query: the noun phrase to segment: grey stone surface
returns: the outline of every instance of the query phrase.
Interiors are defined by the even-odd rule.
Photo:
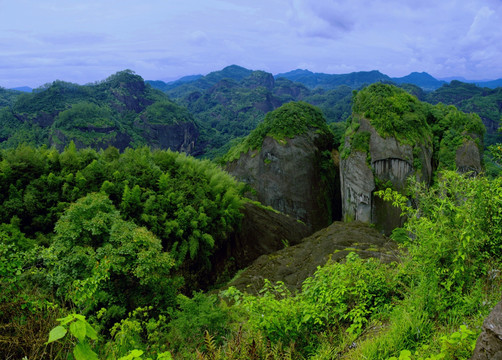
[[[356,252],[361,258],[376,257],[385,262],[396,261],[397,247],[393,242],[366,224],[357,221],[349,223],[336,222],[306,238],[298,245],[290,246],[276,252],[261,256],[235,279],[227,285],[235,287],[242,291],[255,294],[263,287],[265,278],[274,283],[282,280],[291,291],[300,290],[304,280],[315,273],[317,267],[325,265],[328,260],[335,261],[341,261],[351,252]]]
[[[332,214],[336,211],[336,192],[339,191],[338,168],[333,173],[333,179],[323,179],[321,163],[322,151],[331,150],[331,138],[312,130],[295,138],[278,141],[270,137],[265,137],[260,151],[251,151],[245,154],[241,154],[240,158],[228,164],[225,169],[237,179],[250,185],[256,192],[253,198],[258,201],[307,224],[312,231],[318,230],[330,224],[337,216]]]
[[[479,150],[479,149],[474,140],[471,139],[464,142],[456,151],[455,161],[456,163],[457,171],[461,173],[471,172],[475,175],[479,174],[482,170],[481,161],[482,155]]]
[[[483,330],[478,338],[474,352],[470,360],[502,360],[502,301],[497,304],[483,323]]]

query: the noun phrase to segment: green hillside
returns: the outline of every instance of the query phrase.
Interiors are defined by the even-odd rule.
[[[170,126],[184,123],[191,124],[194,139],[198,133],[191,115],[184,109],[169,100],[168,96],[146,84],[141,77],[128,70],[114,74],[103,81],[88,85],[80,85],[59,81],[48,84],[29,93],[22,93],[11,98],[10,103],[0,109],[0,123],[2,124],[1,147],[6,148],[14,147],[22,143],[29,143],[36,146],[42,145],[55,146],[61,150],[72,140],[80,147],[106,148],[111,145],[123,150],[127,147],[136,147],[149,144],[154,147],[163,147],[163,143],[151,133],[150,126]],[[173,150],[180,150],[175,147],[173,142]]]

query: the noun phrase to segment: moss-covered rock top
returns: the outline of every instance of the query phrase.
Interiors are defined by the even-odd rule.
[[[290,102],[283,105],[275,110],[268,113],[262,123],[238,144],[231,148],[227,154],[223,157],[223,162],[228,162],[239,158],[241,153],[245,153],[251,150],[256,150],[260,149],[264,139],[268,136],[272,137],[278,141],[282,141],[288,138],[293,138],[312,129],[316,129],[322,133],[328,134],[332,133],[326,122],[326,120],[321,111],[316,107],[302,101],[297,102]]]
[[[399,141],[403,143],[413,143],[421,139],[430,134],[430,128],[427,122],[427,110],[424,104],[415,97],[406,92],[406,91],[395,86],[379,83],[375,83],[356,93],[353,99],[353,116],[360,116],[368,119],[382,137],[394,137]]]

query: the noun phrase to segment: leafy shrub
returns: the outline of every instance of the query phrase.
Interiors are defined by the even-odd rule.
[[[301,293],[292,295],[281,281],[274,285],[267,280],[259,296],[244,294],[233,287],[225,291],[224,295],[234,301],[238,307],[245,310],[249,318],[248,323],[256,332],[261,332],[274,343],[280,342],[287,344],[294,341],[299,348],[314,350],[317,341],[312,335],[332,329],[344,329],[351,335],[360,334],[368,320],[377,312],[386,310],[393,300],[400,297],[396,266],[383,264],[375,259],[362,260],[354,253],[350,253],[345,263],[329,263],[317,270],[313,277],[307,279],[303,284]]]
[[[229,325],[231,318],[229,310],[224,304],[220,304],[217,295],[207,295],[200,292],[195,292],[192,298],[187,297],[183,295],[178,295],[177,300],[178,309],[172,315],[173,319],[169,323],[167,327],[166,341],[169,343],[169,347],[173,352],[188,355],[193,354],[196,348],[205,352],[204,339],[204,333],[211,334],[212,342],[215,346],[219,346],[223,344],[224,340],[231,332]]]
[[[170,293],[170,270],[175,263],[168,253],[162,251],[161,242],[151,232],[121,219],[118,212],[105,194],[94,193],[88,195],[69,207],[55,226],[56,236],[51,246],[45,253],[44,258],[50,272],[50,279],[60,295],[66,294],[76,304],[88,310],[101,306],[117,305],[123,307],[124,313],[131,304],[154,303],[169,300],[161,295]]]

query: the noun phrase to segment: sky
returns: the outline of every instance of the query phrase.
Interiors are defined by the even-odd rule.
[[[333,74],[378,70],[392,77],[401,77],[415,71],[425,71],[437,78],[458,77],[474,80],[502,78],[502,0],[231,0],[0,0],[0,86],[6,88],[24,86],[37,87],[57,79],[82,84],[103,80],[115,72],[129,68],[147,80],[174,80],[186,75],[205,74],[235,64],[254,70],[263,70],[274,74],[300,69]]]

